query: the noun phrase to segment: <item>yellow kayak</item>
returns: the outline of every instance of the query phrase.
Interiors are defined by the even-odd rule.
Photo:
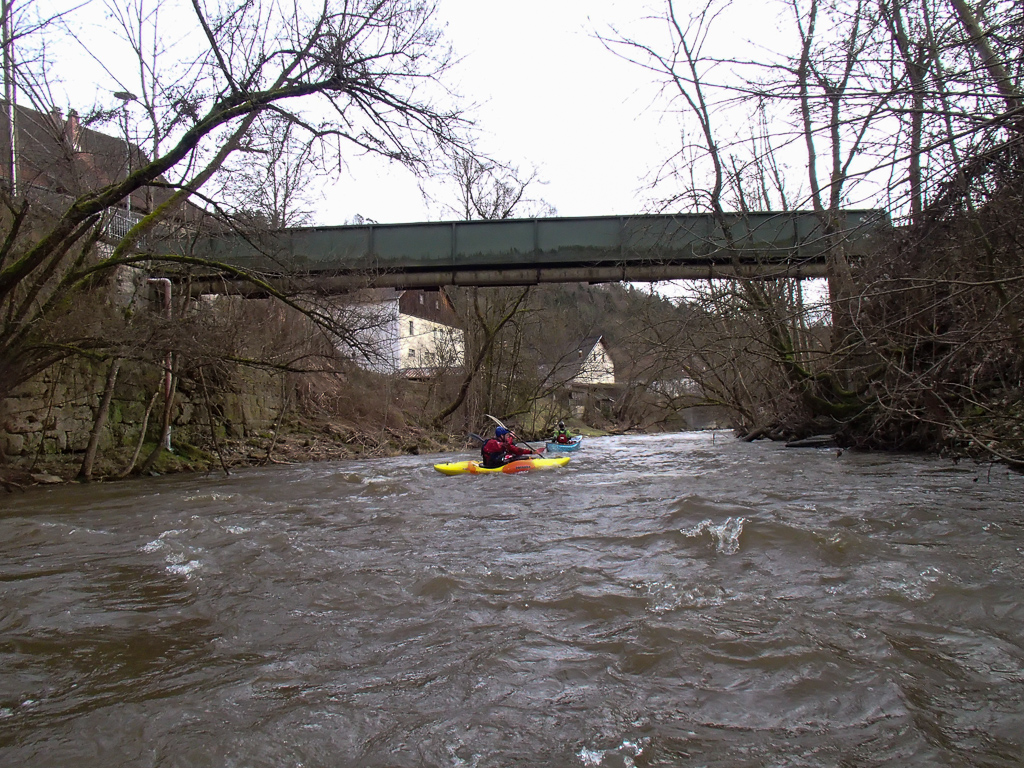
[[[501,473],[511,474],[538,469],[547,469],[565,466],[572,458],[567,456],[561,456],[556,458],[541,458],[521,459],[513,461],[500,467],[492,468],[483,468],[478,461],[465,461],[449,463],[435,464],[433,468],[446,475]]]

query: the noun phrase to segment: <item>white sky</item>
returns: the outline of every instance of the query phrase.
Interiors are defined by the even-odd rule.
[[[438,0],[437,24],[442,27],[458,61],[445,84],[460,95],[479,131],[481,150],[496,160],[518,167],[526,176],[536,168],[538,182],[531,186],[531,197],[544,199],[563,217],[641,213],[648,198],[641,189],[644,176],[673,150],[658,147],[655,136],[662,113],[650,107],[654,89],[646,73],[606,50],[594,32],[608,33],[610,25],[629,26],[662,0],[518,0],[513,4],[482,0]],[[51,45],[51,58],[61,64],[54,75],[55,103],[63,109],[86,109],[90,101],[118,105],[110,96],[115,89],[141,93],[136,76],[138,65],[119,42],[101,43],[115,28],[101,0],[35,0],[24,5],[37,8],[43,18],[74,8],[67,19],[82,43],[94,46],[94,58],[75,45]],[[343,224],[358,214],[383,223],[452,219],[454,215],[441,204],[443,192],[432,185],[433,203],[425,201],[416,177],[399,165],[376,157],[349,157],[349,166],[314,202],[316,224]],[[456,202],[448,192],[448,204]]]
[[[640,25],[644,16],[664,14],[664,0],[519,0],[510,4],[483,0],[438,0],[438,18],[458,60],[445,84],[461,95],[480,131],[480,149],[497,160],[538,175],[528,194],[553,206],[558,216],[591,216],[642,213],[658,196],[647,188],[651,173],[680,148],[679,124],[674,116],[664,114],[666,100],[657,98],[658,84],[647,72],[608,51],[595,34],[610,34],[612,26],[645,37],[662,31],[664,22]],[[346,169],[312,200],[316,224],[335,225],[350,222],[357,214],[382,223],[453,219],[454,191],[430,184],[431,201],[424,200],[419,181],[401,165],[373,156],[352,156]],[[770,0],[737,0],[715,22],[716,41],[731,53],[756,56],[746,38],[773,39],[772,30],[777,24]],[[113,90],[137,90],[137,83],[112,79],[114,73],[132,73],[138,64],[117,65],[107,60],[115,53],[100,46],[106,71],[79,51],[72,80],[93,85],[67,89],[67,105],[82,108],[90,98],[110,103]],[[74,16],[88,40],[100,39],[111,25],[98,0],[87,1]],[[678,1],[677,12],[688,13],[699,6]],[[68,5],[69,0],[36,0],[42,4]],[[60,62],[73,61],[62,52]]]
[[[643,13],[643,0],[524,0],[501,4],[476,0],[439,0],[440,19],[461,62],[452,73],[451,85],[478,108],[472,113],[482,132],[482,150],[527,172],[536,168],[540,182],[531,193],[554,206],[561,217],[639,213],[645,209],[644,176],[672,151],[660,138],[671,140],[671,120],[659,129],[660,111],[650,106],[654,90],[645,72],[607,51],[593,31],[607,32],[610,24],[627,25]],[[355,161],[318,207],[317,224],[341,224],[357,214],[384,223],[450,219],[453,215],[423,201],[415,179],[402,168],[375,158]]]

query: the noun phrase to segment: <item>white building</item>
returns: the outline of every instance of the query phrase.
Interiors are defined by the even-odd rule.
[[[561,408],[579,418],[583,418],[588,407],[600,407],[603,403],[611,401],[615,389],[616,377],[614,363],[601,334],[584,339],[561,353],[556,361],[543,367],[542,374],[553,388],[555,396]]]
[[[362,292],[353,303],[339,310],[339,325],[350,330],[350,338],[340,340],[339,348],[350,353],[360,366],[380,373],[405,375],[410,378],[428,378],[446,370],[461,368],[464,360],[464,332],[460,327],[449,298],[441,289],[435,291],[380,289]]]
[[[615,368],[602,336],[596,336],[584,340],[576,351],[579,363],[578,368],[573,368],[571,377],[566,381],[571,385],[613,385],[615,381]]]

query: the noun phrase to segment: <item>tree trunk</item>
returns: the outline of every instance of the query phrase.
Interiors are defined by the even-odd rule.
[[[164,407],[160,440],[157,446],[146,459],[139,470],[142,475],[151,471],[157,459],[165,449],[169,450],[170,440],[170,430],[173,408],[175,384],[173,370],[168,371],[169,379],[165,385]],[[173,362],[168,363],[173,367]]]
[[[148,404],[141,423],[139,437],[135,448],[132,457],[119,477],[119,479],[126,478],[133,470],[140,453],[145,440],[145,435],[148,428],[148,422],[153,409],[159,396],[159,390],[153,394]]]
[[[1013,81],[1002,62],[998,59],[989,42],[987,33],[982,29],[977,16],[971,9],[964,0],[950,0],[965,30],[970,38],[970,42],[982,60],[989,75],[996,84],[1000,94],[1004,99],[1008,112],[1014,112],[1021,106],[1022,96],[1021,92],[1014,86]],[[1019,114],[1015,121],[1020,122]]]
[[[79,473],[76,479],[81,482],[90,482],[92,478],[93,467],[98,447],[100,436],[107,422],[109,412],[109,408],[120,367],[122,363],[122,358],[115,358],[111,363],[106,380],[101,400],[98,406],[90,438]]]
[[[433,419],[433,424],[436,428],[440,428],[444,421],[463,404],[473,381],[492,349],[495,338],[504,326],[513,319],[529,293],[529,288],[526,288],[516,300],[506,315],[493,328],[488,328],[482,314],[478,309],[477,316],[484,334],[483,342],[475,358],[472,366],[468,368],[467,373],[453,402],[439,412]]]

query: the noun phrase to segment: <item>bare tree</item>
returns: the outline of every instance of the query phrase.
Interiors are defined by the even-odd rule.
[[[458,151],[450,159],[449,177],[455,189],[455,202],[447,207],[457,216],[465,220],[483,219],[487,220],[547,216],[555,215],[554,207],[544,201],[530,196],[532,189],[540,182],[536,170],[525,174],[513,165],[500,163],[474,151]]]
[[[1022,147],[1020,123],[1024,15],[1015,3],[935,3],[930,0],[786,0],[796,44],[750,62],[702,54],[712,20],[730,3],[707,5],[681,18],[678,4],[667,0],[660,18],[671,42],[652,46],[618,34],[605,43],[662,78],[673,97],[681,100],[701,142],[687,142],[677,156],[690,165],[666,164],[679,188],[665,204],[704,205],[714,216],[726,199],[740,210],[755,209],[774,197],[787,208],[809,206],[817,213],[829,244],[831,345],[822,346],[821,328],[808,323],[799,291],[780,284],[709,285],[702,296],[709,324],[703,333],[722,329],[711,348],[690,345],[705,367],[705,382],[735,404],[742,421],[772,418],[792,426],[800,412],[758,414],[760,403],[800,401],[814,414],[828,416],[853,442],[886,446],[981,445],[1004,460],[1020,448],[997,435],[1019,427],[1012,417],[1020,372],[1008,350],[1021,347],[1018,230]],[[889,204],[896,219],[915,225],[889,243],[880,243],[877,259],[851,263],[842,240],[842,210],[871,197]],[[742,108],[762,127],[749,139],[711,130]],[[779,363],[786,379],[759,376],[761,358]],[[789,164],[795,139],[803,145],[803,162]],[[795,185],[786,167],[799,168],[806,182]],[[740,365],[730,367],[728,349],[739,351]]]
[[[530,293],[528,289],[475,289],[451,292],[466,331],[466,362],[462,379],[451,401],[439,409],[433,420],[434,426],[440,426],[465,404],[475,388],[478,402],[470,421],[484,412],[522,410],[515,393],[534,380],[524,345]],[[529,192],[539,183],[536,171],[524,175],[517,167],[492,161],[476,151],[464,150],[451,154],[448,177],[454,189],[454,203],[449,206],[454,213],[466,220],[481,219],[505,219],[514,217],[552,215],[555,209],[541,199],[534,199]]]
[[[317,177],[324,174],[310,143],[296,140],[295,136],[299,131],[294,124],[274,112],[261,116],[254,126],[244,145],[226,164],[218,179],[223,186],[216,196],[230,205],[229,216],[243,229],[272,230],[313,224],[313,196]]]
[[[716,225],[715,232],[740,279],[731,283],[724,292],[710,283],[700,294],[705,306],[723,317],[740,311],[759,327],[763,346],[755,351],[746,349],[752,369],[757,362],[752,355],[773,359],[784,377],[778,385],[802,392],[811,410],[834,411],[841,396],[831,378],[810,371],[800,362],[805,353],[796,346],[804,330],[799,289],[787,281],[771,282],[743,279],[744,271],[726,207],[731,198],[742,213],[750,211],[752,203],[766,204],[773,199],[788,207],[786,188],[773,142],[765,127],[763,107],[757,109],[759,131],[746,138],[735,132],[722,139],[717,124],[727,122],[723,113],[732,90],[710,79],[709,74],[720,62],[702,51],[723,4],[710,2],[683,16],[674,2],[664,3],[664,22],[669,42],[660,48],[625,36],[603,37],[608,48],[663,78],[672,102],[681,102],[681,119],[687,124],[695,124],[700,140],[686,143],[675,158],[691,160],[706,173],[703,179],[692,176],[693,163],[684,175],[675,170],[670,171],[682,188],[662,203],[667,207],[683,203],[708,212]],[[840,206],[844,168],[837,158],[838,143],[832,156],[835,162],[826,203],[812,164],[810,174],[826,236],[835,229],[832,213]],[[772,388],[744,386],[731,392],[772,401]],[[722,373],[721,365],[705,359],[699,367],[711,387],[712,379]],[[742,416],[759,410],[751,401],[735,404]],[[833,256],[832,272],[843,272],[842,255]],[[806,125],[810,126],[810,99],[802,101],[807,107]],[[808,147],[813,151],[812,130],[807,127]],[[805,37],[805,55],[810,48],[809,37]],[[725,324],[734,333],[738,328],[735,323]],[[737,154],[742,149],[746,154],[742,161]]]
[[[209,196],[214,182],[235,152],[258,146],[258,126],[273,119],[299,147],[297,161],[316,155],[324,166],[343,163],[347,151],[372,152],[423,171],[437,148],[459,146],[465,122],[456,108],[441,106],[446,94],[438,85],[448,65],[448,50],[432,23],[434,6],[419,0],[357,0],[341,3],[327,2],[314,12],[259,2],[229,9],[193,3],[190,18],[170,19],[140,1],[112,7],[124,38],[138,57],[140,75],[124,96],[142,107],[150,122],[146,153],[128,143],[129,168],[107,164],[103,173],[88,174],[74,121],[53,121],[47,140],[65,152],[70,185],[20,189],[4,196],[4,236],[0,255],[0,396],[68,355],[105,355],[117,333],[116,312],[108,312],[107,327],[97,322],[97,313],[85,306],[97,299],[96,287],[119,267],[154,263],[189,265],[199,261],[186,255],[162,256],[146,253],[145,244],[169,226],[194,226],[199,215],[185,204],[195,198],[209,210],[228,207]],[[20,70],[19,88],[45,107],[49,72],[27,63]],[[174,25],[192,56],[184,60],[145,41],[160,40],[156,23]],[[141,215],[124,237],[111,239],[110,214],[129,207]],[[49,25],[38,32],[42,48],[54,30]],[[100,106],[87,114],[100,117],[113,111]],[[260,276],[236,270],[237,276],[258,281]],[[74,319],[76,310],[91,318],[89,323]],[[106,252],[93,247],[103,241],[111,244]],[[103,56],[82,39],[101,63]]]

